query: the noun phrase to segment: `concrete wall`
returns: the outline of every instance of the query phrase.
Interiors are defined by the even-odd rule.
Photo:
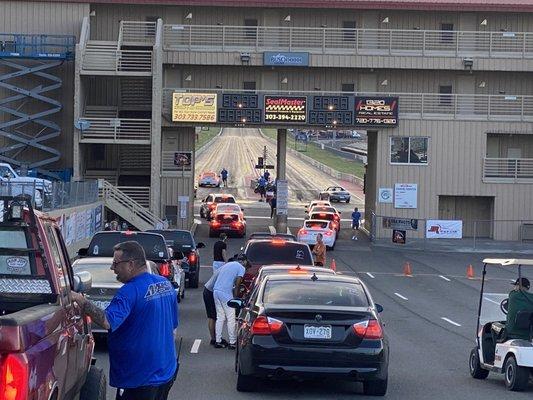
[[[533,133],[530,124],[445,121],[429,121],[403,120],[396,129],[379,131],[377,145],[377,173],[375,194],[379,188],[394,188],[395,183],[418,183],[418,209],[395,209],[393,204],[377,203],[376,210],[379,215],[407,218],[439,218],[438,202],[438,196],[494,196],[494,220],[533,220],[533,186],[529,183],[484,183],[482,178],[483,172],[483,159],[486,155],[487,147],[487,132],[498,132],[527,137]],[[400,136],[429,137],[427,165],[391,165],[390,160],[390,138]],[[494,225],[494,239],[518,239],[519,230],[518,223],[501,222]],[[390,237],[390,230],[384,230],[378,225],[378,237]],[[420,228],[417,237],[423,237],[424,230]],[[369,159],[372,145],[369,141]]]

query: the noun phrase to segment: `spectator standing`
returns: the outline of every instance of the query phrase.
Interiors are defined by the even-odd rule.
[[[215,271],[211,277],[204,286],[203,297],[205,307],[208,321],[208,328],[210,335],[210,344],[214,346],[216,342],[215,326],[217,318],[216,305],[215,307],[214,295],[213,291],[216,280],[222,268],[220,268]],[[224,346],[226,346],[229,344],[223,338],[220,343]]]
[[[227,233],[221,233],[217,242],[215,242],[213,250],[213,262],[212,267],[214,272],[225,264],[227,260],[227,242],[226,244],[227,237]]]
[[[222,334],[224,322],[227,322],[227,327],[229,340],[228,349],[235,349],[236,343],[236,315],[235,310],[227,305],[228,301],[238,296],[241,282],[245,272],[245,267],[237,261],[230,261],[221,268],[213,288],[214,298],[216,310],[216,318],[215,331],[216,339],[215,348],[221,348],[226,347],[222,341]]]
[[[270,201],[271,212],[270,217],[271,219],[275,215],[277,204],[277,198],[275,194]]]
[[[267,170],[266,169],[263,175],[266,181],[268,182],[270,177],[270,172]]]
[[[315,257],[315,265],[320,266],[325,266],[326,264],[326,247],[324,243],[323,242],[323,235],[320,233],[318,233],[316,239],[317,241],[313,248],[312,252]]]
[[[358,209],[359,208],[355,207],[353,212],[352,213],[352,230],[355,230],[353,237],[352,235],[352,240],[358,240],[357,233],[359,229],[361,214],[358,210]]]
[[[107,308],[103,311],[79,293],[71,292],[75,301],[85,314],[91,317],[93,322],[108,330],[108,347],[110,366],[110,385],[117,388],[116,400],[166,400],[176,376],[178,368],[175,349],[174,332],[178,325],[178,314],[176,293],[170,282],[165,278],[148,272],[144,250],[137,242],[129,241],[115,245],[112,267],[117,279],[124,284],[118,291]]]
[[[266,186],[267,182],[263,175],[261,176],[258,181],[258,190],[260,194],[260,201],[263,201],[263,199],[265,196],[266,190]]]
[[[223,185],[223,187],[228,187],[227,181],[228,175],[228,171],[224,168],[223,168],[220,174],[222,179]]]

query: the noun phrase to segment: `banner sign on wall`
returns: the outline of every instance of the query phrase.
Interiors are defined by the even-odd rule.
[[[398,123],[398,97],[355,97],[355,125],[376,126],[396,126]]]
[[[266,66],[309,66],[309,53],[305,52],[264,52],[263,64]]]
[[[416,219],[403,218],[383,217],[383,228],[388,229],[411,230],[418,230],[418,220]]]
[[[443,238],[462,239],[462,220],[426,220],[426,238]]]
[[[217,94],[209,93],[182,93],[177,92],[173,93],[172,106],[172,122],[205,122],[216,123],[217,117]]]
[[[394,193],[394,208],[417,209],[417,184],[395,184]]]
[[[307,121],[307,97],[277,96],[264,96],[264,119],[265,123],[300,123],[305,124]]]
[[[383,203],[392,203],[393,201],[393,189],[391,188],[379,188],[378,202]]]
[[[393,230],[392,237],[392,241],[393,243],[404,244],[406,243],[406,231],[404,230]]]

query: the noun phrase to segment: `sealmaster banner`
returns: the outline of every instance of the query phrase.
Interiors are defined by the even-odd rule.
[[[302,97],[284,96],[264,96],[264,123],[296,123],[303,124],[307,123],[307,97],[303,96]]]

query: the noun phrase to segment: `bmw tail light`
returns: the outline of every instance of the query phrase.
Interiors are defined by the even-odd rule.
[[[383,332],[381,327],[378,321],[374,319],[366,320],[352,325],[352,329],[356,335],[362,338],[367,339],[379,339],[383,338]]]
[[[194,264],[196,263],[197,257],[197,256],[195,252],[191,252],[188,257],[189,263]]]
[[[221,225],[220,222],[219,222],[215,220],[214,220],[210,222],[211,226],[214,227],[219,227]]]
[[[17,354],[9,354],[2,360],[0,374],[0,398],[4,400],[25,400],[28,398],[29,384],[29,371],[28,364],[22,356]]]
[[[214,204],[210,204],[209,207],[212,211],[213,210],[216,208],[216,204],[212,203]]]
[[[254,321],[251,328],[251,333],[254,335],[267,335],[276,334],[280,332],[283,326],[283,322],[279,320],[270,317],[262,316],[258,316]]]

